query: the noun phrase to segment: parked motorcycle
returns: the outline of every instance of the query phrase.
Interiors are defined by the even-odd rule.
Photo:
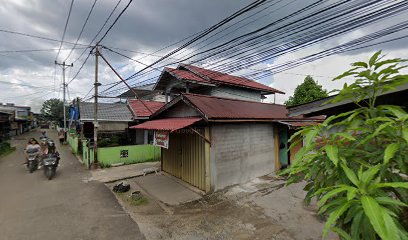
[[[27,167],[30,173],[32,173],[38,168],[40,153],[41,152],[37,149],[29,149],[27,150],[27,154],[28,162]]]

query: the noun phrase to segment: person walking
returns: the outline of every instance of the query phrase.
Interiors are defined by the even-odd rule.
[[[65,139],[65,134],[63,129],[60,129],[59,133],[58,131],[58,136],[60,144],[62,145],[64,143]]]

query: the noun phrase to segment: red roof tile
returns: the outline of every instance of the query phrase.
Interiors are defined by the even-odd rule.
[[[180,66],[189,70],[203,77],[207,77],[216,82],[225,84],[230,85],[245,87],[264,91],[274,93],[279,93],[284,94],[284,92],[278,90],[257,82],[246,78],[242,77],[235,76],[220,72],[206,69],[190,65],[181,64]]]
[[[177,77],[181,79],[185,79],[186,80],[200,82],[209,84],[212,83],[207,80],[202,78],[191,72],[184,70],[170,68],[166,67],[165,70],[166,71],[172,75]]]
[[[190,118],[172,118],[153,120],[145,122],[141,124],[130,127],[130,128],[135,129],[159,130],[166,131],[171,131],[171,132],[184,128],[202,120],[202,118],[192,117]]]
[[[153,101],[149,101],[143,100],[143,104],[140,100],[133,99],[135,100],[129,100],[129,105],[134,113],[136,118],[139,117],[149,117],[163,106],[166,104],[162,102]]]

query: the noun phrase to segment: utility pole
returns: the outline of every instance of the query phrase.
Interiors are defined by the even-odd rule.
[[[65,135],[66,127],[66,91],[65,74],[65,70],[69,67],[73,67],[73,63],[69,64],[71,65],[66,65],[66,63],[65,62],[61,63],[58,63],[55,59],[55,64],[61,66],[61,67],[63,71],[63,115],[64,121],[63,125],[64,129],[64,143],[66,139]]]
[[[97,157],[97,151],[98,133],[98,126],[99,128],[98,119],[98,88],[101,84],[98,81],[98,62],[99,52],[99,48],[98,43],[95,47],[95,78],[94,87],[95,91],[94,102],[94,164],[98,162]]]

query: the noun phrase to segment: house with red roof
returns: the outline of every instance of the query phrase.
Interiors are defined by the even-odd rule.
[[[181,93],[193,93],[235,99],[259,102],[266,98],[267,95],[280,94],[284,94],[284,92],[249,79],[220,72],[185,64],[180,64],[176,69],[172,68],[165,68],[161,74],[153,89],[155,91],[164,92],[166,103],[177,96]]]
[[[289,130],[302,126],[313,124],[321,118],[288,117],[287,106],[250,100],[243,100],[223,97],[189,93],[180,93],[177,97],[156,111],[149,117],[152,120],[130,127],[134,129],[154,131],[154,144],[162,147],[161,162],[161,169],[169,174],[186,182],[204,192],[210,192],[219,190],[231,185],[243,183],[254,178],[274,172],[283,165],[288,163],[287,140]]]
[[[166,104],[163,102],[154,101],[148,100],[128,99],[128,106],[133,116],[134,120],[133,125],[139,124],[144,122],[150,118],[155,112]],[[129,129],[129,134],[134,140],[136,145],[143,144],[147,144],[153,141],[153,132],[151,131],[139,129]]]

